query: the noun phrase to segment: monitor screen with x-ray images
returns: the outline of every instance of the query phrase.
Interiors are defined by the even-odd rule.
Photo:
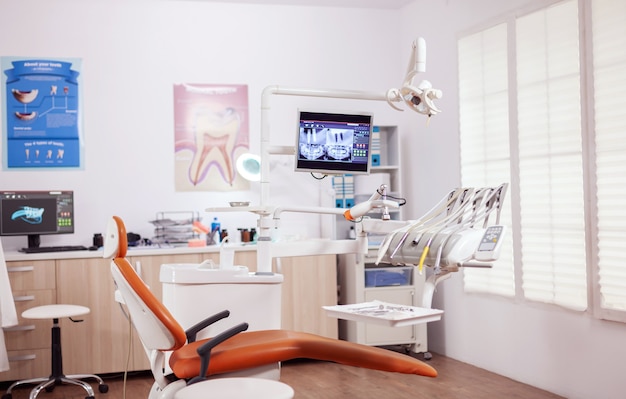
[[[299,127],[296,146],[296,161],[295,170],[329,175],[348,174],[368,174],[370,169],[370,152],[373,124],[373,115],[367,112],[349,113],[315,112],[299,110]]]

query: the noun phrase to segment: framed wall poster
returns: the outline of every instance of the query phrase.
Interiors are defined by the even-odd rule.
[[[80,110],[81,98],[81,90],[79,78],[81,61],[79,59],[63,60],[32,58],[0,57],[0,63],[3,73],[2,95],[3,103],[3,168],[73,168],[80,167],[82,158],[81,127],[82,123]]]
[[[175,159],[175,183],[176,191],[232,191],[249,189],[249,182],[238,175],[235,166],[236,159],[242,154],[249,151],[248,85],[200,84],[174,84]]]

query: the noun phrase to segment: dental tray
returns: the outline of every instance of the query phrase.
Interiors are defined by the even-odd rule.
[[[341,319],[366,322],[381,325],[395,327],[400,327],[409,325],[425,323],[440,320],[443,310],[418,307],[394,304],[378,301],[374,301],[356,304],[329,306],[323,306],[329,316]]]

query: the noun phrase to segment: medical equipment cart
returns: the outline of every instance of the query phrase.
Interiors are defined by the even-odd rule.
[[[404,266],[400,267],[382,264],[374,265],[377,255],[377,249],[370,249],[365,257],[354,254],[338,255],[338,274],[340,286],[339,304],[344,305],[375,301],[375,300],[395,304],[420,307],[425,279],[424,274],[420,275],[415,266]],[[339,337],[349,341],[373,346],[402,345],[408,350],[418,353],[424,353],[426,357],[431,356],[428,352],[426,323],[397,327],[392,327],[356,321],[339,320]],[[373,277],[372,273],[387,276],[380,278]],[[395,277],[391,273],[397,275],[401,274],[403,278]]]

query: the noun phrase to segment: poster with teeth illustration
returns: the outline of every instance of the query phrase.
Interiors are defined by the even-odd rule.
[[[13,57],[1,57],[0,62],[2,67],[4,80],[2,96],[4,106],[3,116],[4,166],[6,168],[27,168],[80,167],[81,156],[79,98],[79,60],[68,61],[44,59],[17,59]]]
[[[249,189],[249,183],[236,173],[235,161],[240,155],[249,152],[248,90],[247,85],[197,84],[174,84],[175,159],[175,191],[229,191]]]

